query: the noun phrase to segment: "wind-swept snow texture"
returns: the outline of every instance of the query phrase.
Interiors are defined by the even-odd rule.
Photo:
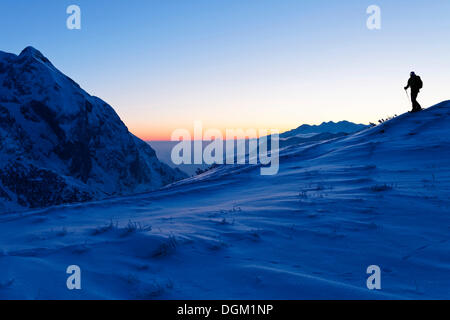
[[[28,46],[19,56],[0,52],[0,213],[84,201],[153,190],[185,177],[179,170],[172,169],[158,160],[153,149],[130,133],[113,109],[103,101],[86,93],[79,85],[56,69],[38,50]]]
[[[445,102],[420,113],[403,115],[378,126],[347,136],[326,141],[287,147],[281,151],[280,174],[273,176],[260,176],[258,166],[222,166],[199,176],[182,181],[155,192],[127,197],[0,216],[0,298],[54,299],[450,299],[450,293],[450,102]],[[82,290],[69,291],[66,287],[66,267],[77,264],[82,269]],[[380,265],[382,290],[371,291],[366,288],[367,267],[371,265]]]

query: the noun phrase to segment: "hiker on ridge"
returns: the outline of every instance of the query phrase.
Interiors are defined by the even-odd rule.
[[[406,89],[411,88],[411,96],[412,106],[413,108],[411,112],[417,112],[422,110],[421,105],[417,102],[417,98],[418,94],[422,88],[423,87],[423,83],[420,77],[415,74],[415,72],[411,72],[410,77],[408,81],[408,85],[403,89],[408,90]]]

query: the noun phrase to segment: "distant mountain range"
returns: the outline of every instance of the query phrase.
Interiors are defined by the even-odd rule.
[[[301,126],[296,129],[286,132],[280,135],[280,148],[303,143],[328,140],[340,137],[363,130],[370,126],[345,121],[341,121],[339,122],[325,122],[320,125],[310,125],[306,124]],[[158,158],[167,163],[174,168],[178,168],[192,176],[196,175],[196,172],[204,170],[210,167],[210,165],[202,164],[188,164],[174,165],[171,161],[171,150],[179,142],[165,141],[149,141],[148,143],[154,148],[158,156]],[[211,142],[203,142],[203,147],[205,147]],[[249,146],[247,142],[246,146],[247,151]]]
[[[288,146],[319,141],[325,141],[341,137],[364,130],[370,126],[362,124],[357,124],[347,121],[334,122],[324,122],[320,125],[312,125],[304,124],[297,128],[284,133],[280,135],[280,148],[288,147]]]
[[[153,190],[186,177],[180,170],[173,169],[159,161],[153,149],[146,143],[131,134],[111,106],[100,99],[90,95],[80,88],[78,84],[55,68],[43,54],[31,47],[27,47],[18,56],[0,51],[0,213],[7,211],[41,207],[103,198]]]
[[[319,125],[311,125],[305,124],[295,129],[289,131],[282,134],[281,137],[285,138],[286,137],[291,137],[299,135],[307,135],[323,133],[335,134],[342,133],[354,133],[362,130],[370,126],[362,124],[357,124],[347,121],[334,122],[330,122],[324,122]]]

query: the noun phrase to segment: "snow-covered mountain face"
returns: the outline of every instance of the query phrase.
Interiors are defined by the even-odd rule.
[[[186,177],[181,171],[172,169],[158,160],[153,149],[147,144],[131,134],[112,108],[102,100],[87,93],[77,84],[54,67],[49,60],[33,47],[27,47],[19,56],[12,54],[0,52],[0,213],[9,211],[83,201],[152,190]]]

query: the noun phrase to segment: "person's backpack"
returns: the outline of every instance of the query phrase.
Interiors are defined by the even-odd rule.
[[[423,87],[423,82],[420,77],[421,76],[416,76],[416,82],[418,89],[422,89]]]

